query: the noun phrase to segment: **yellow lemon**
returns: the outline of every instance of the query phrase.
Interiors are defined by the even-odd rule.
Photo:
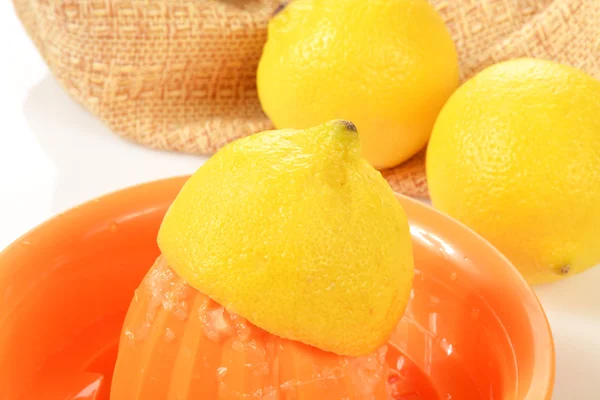
[[[292,2],[269,23],[268,37],[259,66],[257,76],[258,92],[263,109],[277,128],[306,128],[334,119],[348,119],[355,123],[360,133],[363,154],[372,165],[380,169],[393,166],[405,161],[425,146],[437,115],[446,100],[458,85],[458,62],[454,44],[441,18],[426,0],[386,0],[376,1],[354,0],[297,0]]]
[[[413,278],[413,260],[410,234],[406,216],[386,181],[361,155],[356,127],[345,121],[334,121],[306,130],[267,131],[245,138],[228,145],[203,165],[187,182],[165,216],[158,237],[159,246],[168,263],[192,286],[256,325],[278,336],[299,341],[337,354],[356,356],[369,354],[385,343],[406,307]]]
[[[427,174],[431,196],[434,206],[463,222],[489,240],[510,258],[530,283],[548,282],[575,274],[600,263],[600,82],[573,68],[548,61],[532,59],[519,59],[489,67],[458,89],[443,108],[435,125],[427,153]]]

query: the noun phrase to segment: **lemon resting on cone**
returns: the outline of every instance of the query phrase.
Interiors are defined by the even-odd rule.
[[[165,216],[158,237],[159,246],[167,262],[188,284],[225,307],[230,312],[238,314],[270,333],[341,355],[360,356],[372,353],[385,343],[405,310],[412,283],[414,265],[410,233],[406,215],[386,181],[361,155],[358,132],[351,122],[337,120],[304,130],[267,131],[241,139],[228,145],[205,163],[186,183]]]

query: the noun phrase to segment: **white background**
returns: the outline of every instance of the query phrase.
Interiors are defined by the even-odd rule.
[[[191,173],[203,163],[204,158],[149,150],[125,141],[114,135],[92,116],[68,98],[53,79],[14,15],[10,1],[1,1],[0,6],[0,245],[0,250],[31,228],[53,215],[98,195],[134,184],[159,178]],[[549,317],[555,338],[557,354],[557,378],[554,400],[600,400],[600,267],[585,273],[556,284],[535,288]]]

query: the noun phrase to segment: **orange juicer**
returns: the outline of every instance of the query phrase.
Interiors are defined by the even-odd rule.
[[[410,220],[415,257],[416,274],[409,306],[387,345],[372,355],[358,359],[337,356],[294,342],[277,338],[232,315],[200,293],[184,285],[161,259],[155,237],[165,212],[187,178],[174,178],[125,189],[85,204],[56,217],[22,237],[0,254],[0,398],[8,400],[46,399],[50,400],[109,399],[112,390],[113,400],[160,399],[307,399],[316,400],[384,398],[400,400],[475,399],[550,400],[554,376],[554,347],[548,323],[537,298],[513,266],[483,239],[453,220],[416,201],[398,196]],[[117,368],[114,374],[119,343],[123,347]],[[133,297],[139,304],[127,311]]]
[[[137,291],[128,312],[121,335],[120,348],[112,383],[111,400],[138,399],[320,399],[389,399],[404,399],[411,395],[437,400],[437,394],[430,386],[427,378],[408,362],[399,372],[395,368],[402,355],[393,346],[385,345],[371,355],[360,357],[345,357],[323,351],[295,341],[283,339],[258,328],[240,316],[230,313],[207,296],[192,288],[171,269],[161,255],[148,273]]]

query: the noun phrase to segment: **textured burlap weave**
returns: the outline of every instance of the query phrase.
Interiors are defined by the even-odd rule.
[[[266,36],[266,24],[282,1],[264,0],[13,0],[18,16],[56,78],[67,92],[121,136],[154,148],[202,154],[212,153],[236,138],[271,127],[258,102],[255,83],[256,68]],[[556,60],[581,69],[600,79],[600,0],[430,0],[444,18],[455,40],[459,54],[462,78],[466,79],[486,66],[505,59],[527,56]],[[383,174],[397,191],[416,196],[427,196],[423,151],[406,163]]]

